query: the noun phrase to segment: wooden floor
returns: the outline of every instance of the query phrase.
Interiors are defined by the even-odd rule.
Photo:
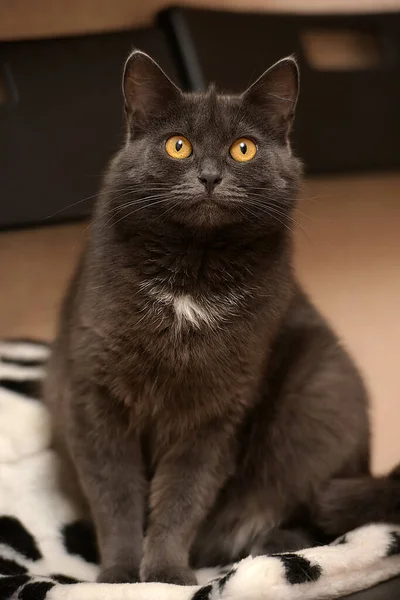
[[[315,302],[335,326],[362,369],[371,393],[374,434],[374,465],[379,472],[400,462],[400,316],[400,174],[389,175],[314,179],[306,182],[302,193],[297,216],[295,264],[300,278]],[[29,336],[51,340],[54,334],[57,310],[67,282],[78,256],[85,234],[86,224],[74,224],[41,229],[0,234],[0,336]]]

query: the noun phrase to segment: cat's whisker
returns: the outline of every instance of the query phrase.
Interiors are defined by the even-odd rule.
[[[122,185],[117,183],[115,187],[116,191],[120,186],[120,188],[124,187],[128,188],[148,188],[149,186],[153,186],[166,187],[164,188],[170,187],[170,184],[164,182],[156,181],[147,178],[145,182],[140,181],[136,182],[135,181],[125,182]]]
[[[287,216],[286,212],[282,210],[282,207],[280,203],[274,202],[270,200],[265,200],[265,197],[261,196],[259,197],[252,195],[251,198],[256,198],[258,202],[252,202],[260,208],[267,207],[272,209],[279,213],[283,216]],[[302,226],[291,214],[290,218],[294,223],[300,227]],[[295,212],[303,216],[307,216],[296,208],[295,207]],[[265,201],[261,203],[258,199],[259,198]]]
[[[157,195],[152,197],[151,198],[151,204],[148,198],[143,199],[142,203],[137,201],[128,203],[120,207],[119,206],[117,211],[109,211],[103,216],[110,216],[107,220],[103,225],[104,227],[108,226],[112,222],[117,223],[125,217],[123,216],[128,216],[133,213],[138,211],[132,211],[126,215],[122,215],[121,219],[114,221],[113,220],[117,215],[123,211],[128,209],[131,207],[137,207],[139,206],[138,210],[146,208],[146,206],[156,204],[158,203],[152,201],[160,198],[164,198],[164,195]]]
[[[267,205],[259,205],[255,203],[249,205],[258,209],[257,210],[261,212],[274,219],[286,228],[290,232],[293,234],[296,232],[285,222],[279,218],[283,216],[281,212],[276,211],[271,207]],[[252,214],[255,218],[259,216],[253,211]],[[245,210],[248,210],[249,204],[244,205]]]
[[[132,195],[130,196],[135,196],[140,193],[139,197],[143,197],[143,194],[154,193],[158,193],[167,192],[169,188],[153,188],[147,187],[145,188],[141,187],[136,190],[128,189],[122,190],[122,193],[119,193],[118,198],[126,197],[127,196]]]
[[[96,218],[92,219],[91,223],[88,224],[84,231],[85,232],[94,224],[98,222],[101,219],[115,212],[118,212],[124,209],[128,208],[138,201],[131,201],[133,202],[128,202],[124,204],[110,209],[103,214]],[[143,201],[151,199],[155,199],[164,196],[158,193],[157,195],[146,197],[142,199]],[[108,225],[111,220],[110,218],[103,226]],[[122,197],[120,196],[116,198],[116,202]]]
[[[65,206],[51,214],[43,218],[46,220],[51,219],[60,214],[72,208],[90,200],[95,200],[100,196],[100,192],[87,197],[81,199]],[[121,197],[130,193],[135,190],[123,188]],[[146,191],[162,191],[161,189],[159,190],[158,189],[146,188]],[[143,186],[140,187],[143,189]]]
[[[324,201],[330,198],[328,194],[321,194],[319,195],[307,197],[302,197],[298,198],[298,201],[301,202],[309,202],[318,203],[318,201]]]
[[[151,200],[165,195],[165,193],[160,191],[155,194],[150,195],[142,197],[134,198],[122,204],[119,204],[108,210],[106,214],[107,215],[114,213],[117,213],[131,206],[143,203],[143,202],[147,202]],[[115,202],[119,202],[123,196],[115,197]]]
[[[161,187],[157,187],[145,186],[142,185],[135,188],[126,187],[119,190],[117,190],[118,194],[118,197],[125,197],[129,195],[135,196],[139,194],[139,198],[143,196],[143,194],[154,193],[159,192],[159,193],[168,191],[169,186],[165,188]]]
[[[51,219],[69,209],[89,200],[97,198],[99,195],[99,193],[96,193],[96,194],[86,197],[70,204],[66,206],[65,206],[51,214],[44,217],[44,221],[45,220]]]
[[[299,229],[305,236],[309,242],[313,242],[312,241],[305,228],[300,222],[300,221],[293,216],[291,213],[290,218],[290,222],[291,222],[299,228]],[[282,216],[283,217],[287,217],[287,214],[281,210],[279,205],[276,205],[272,203],[268,203],[268,208],[273,211],[278,215]]]
[[[176,207],[176,202],[173,202],[172,200],[171,206],[167,207],[162,213],[160,216],[162,218],[163,218],[170,214]]]
[[[145,209],[146,207],[147,206],[142,206],[124,215],[116,221],[113,221],[113,225],[116,225],[121,221],[132,216],[132,215]],[[165,202],[169,202],[172,200],[168,197],[162,197],[162,198],[151,203],[151,206],[159,205],[161,202],[161,204]],[[110,218],[105,225],[109,224],[110,220]]]
[[[129,201],[124,204],[116,206],[109,210],[107,214],[121,212],[121,211],[134,205],[141,204],[165,195],[164,193],[158,193],[153,195],[142,197],[136,198]]]

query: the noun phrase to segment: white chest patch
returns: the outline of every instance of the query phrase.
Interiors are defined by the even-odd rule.
[[[203,325],[214,327],[227,318],[238,314],[239,306],[244,296],[230,293],[226,295],[209,298],[194,299],[190,294],[175,294],[162,290],[157,286],[145,285],[146,293],[154,299],[158,307],[162,305],[171,307],[174,313],[177,327],[181,327],[185,324],[189,324],[194,327],[199,328]]]
[[[212,313],[198,304],[188,295],[184,295],[179,297],[175,297],[173,301],[173,305],[176,316],[180,325],[184,319],[194,326],[199,327],[202,322],[208,324],[215,320],[216,316],[214,311]]]

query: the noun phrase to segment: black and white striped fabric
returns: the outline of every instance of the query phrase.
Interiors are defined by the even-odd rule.
[[[391,525],[373,524],[350,533],[331,545],[273,556],[249,557],[234,565],[217,570],[205,570],[198,573],[200,585],[193,587],[182,587],[158,583],[122,584],[115,585],[94,583],[98,570],[96,544],[91,524],[84,521],[58,489],[57,480],[58,458],[49,447],[49,419],[46,409],[40,401],[40,386],[49,352],[47,345],[28,342],[0,342],[0,600],[164,600],[328,600],[370,587],[400,573],[400,528]]]

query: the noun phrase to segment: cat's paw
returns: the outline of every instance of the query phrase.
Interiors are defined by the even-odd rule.
[[[125,565],[116,565],[108,568],[101,571],[97,579],[98,583],[136,583],[140,581],[138,568],[137,569],[129,565]]]
[[[177,567],[165,566],[164,568],[160,567],[156,569],[142,570],[142,580],[148,582],[159,582],[184,586],[197,585],[197,579],[194,573],[191,569],[184,567]]]

